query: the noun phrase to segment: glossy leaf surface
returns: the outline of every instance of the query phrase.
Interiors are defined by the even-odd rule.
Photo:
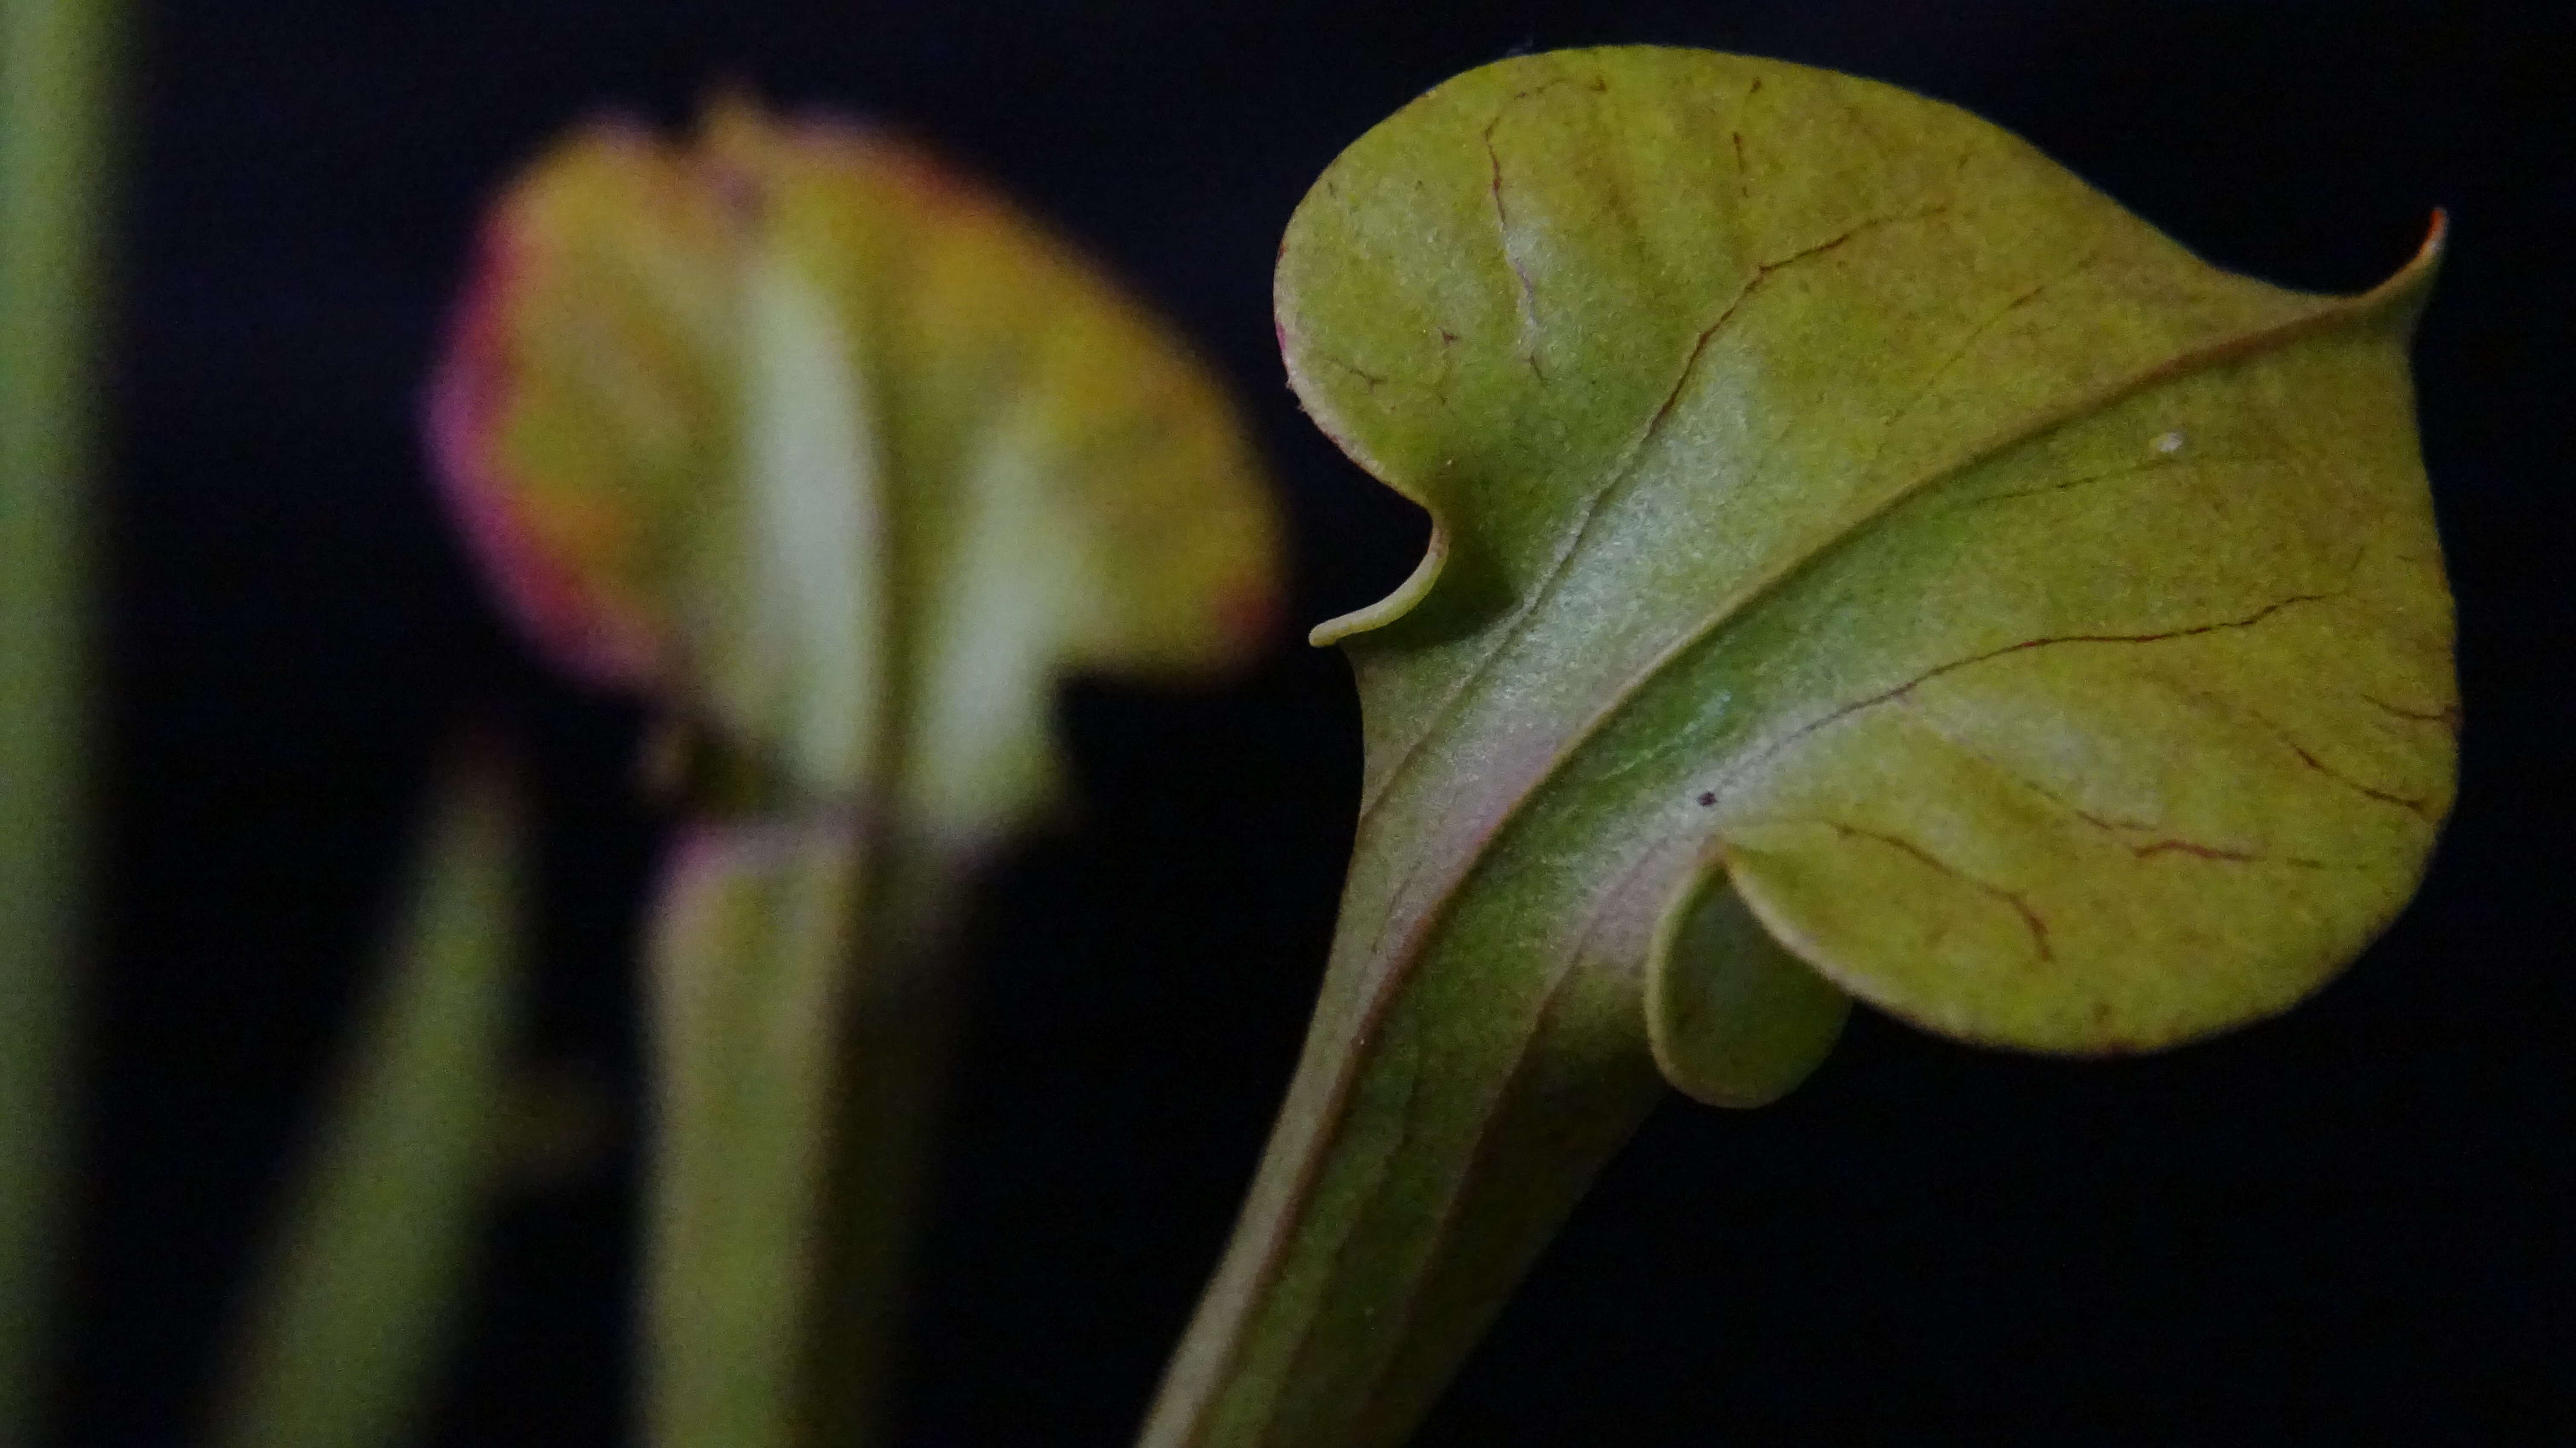
[[[2453,791],[2452,618],[2414,435],[2405,345],[2435,253],[2356,299],[2287,292],[2207,266],[2013,137],[1957,110],[1882,85],[1774,61],[1629,48],[1515,58],[1445,83],[1360,139],[1323,175],[1288,226],[1276,288],[1289,376],[1314,419],[1360,463],[1434,515],[1431,555],[1393,598],[1316,631],[1347,642],[1366,714],[1364,810],[1332,968],[1271,1157],[1147,1437],[1152,1443],[1377,1444],[1402,1437],[1595,1168],[1652,1101],[1650,1051],[1684,1090],[1741,1105],[1785,1091],[1831,1044],[1834,988],[1955,1037],[2065,1054],[2149,1050],[2285,1009],[2353,957],[2411,894]]]

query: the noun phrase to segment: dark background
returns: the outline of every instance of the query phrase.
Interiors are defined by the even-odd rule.
[[[2566,6],[2008,3],[1544,4],[613,3],[603,0],[170,5],[140,16],[115,408],[110,846],[67,1421],[79,1445],[181,1443],[206,1393],[211,1345],[327,1064],[442,729],[471,702],[498,709],[534,761],[547,823],[537,1056],[630,1083],[637,1053],[627,966],[658,827],[627,789],[638,714],[550,683],[482,603],[423,486],[414,395],[482,197],[557,128],[605,104],[676,120],[723,78],[907,126],[1059,221],[1198,337],[1249,398],[1294,520],[1297,628],[1378,596],[1411,566],[1422,527],[1303,423],[1281,381],[1266,305],[1276,237],[1305,186],[1345,143],[1429,84],[1515,50],[1647,40],[1767,53],[1901,82],[2012,127],[2215,262],[2303,288],[2358,290],[2399,266],[2443,204],[2456,244],[2418,345],[2424,437],[2460,606],[2468,724],[2462,800],[2420,900],[2342,982],[2286,1019],[2161,1058],[2085,1067],[1972,1052],[1863,1015],[1820,1075],[1782,1106],[1743,1116],[1669,1104],[1600,1184],[1420,1437],[1423,1444],[2253,1441],[2528,1442],[2576,1440],[2568,1296],[2571,991],[2564,965],[2568,612],[2558,574],[2569,459],[2567,243],[2576,232],[2576,30]],[[1340,658],[1286,640],[1233,692],[1182,699],[1076,687],[1063,711],[1087,809],[995,872],[978,923],[979,986],[921,1286],[901,1441],[912,1445],[1124,1442],[1222,1239],[1283,1085],[1321,966],[1357,789],[1356,713]],[[497,1230],[438,1430],[447,1444],[605,1445],[623,1437],[632,1142],[604,1170],[513,1203]]]

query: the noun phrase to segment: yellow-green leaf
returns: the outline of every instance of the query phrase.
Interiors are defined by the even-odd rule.
[[[2280,1011],[2318,986],[2383,928],[2415,887],[2454,788],[2452,617],[2414,432],[2405,345],[2438,249],[2359,298],[2289,292],[2209,267],[2018,140],[1960,111],[1879,84],[1776,62],[1677,50],[1621,49],[1515,58],[1449,81],[1365,135],[1325,172],[1290,222],[1276,283],[1289,376],[1315,421],[1371,472],[1432,512],[1432,554],[1393,599],[1316,631],[1347,642],[1366,714],[1365,802],[1337,946],[1305,1057],[1236,1243],[1167,1384],[1150,1443],[1365,1446],[1400,1439],[1594,1170],[1643,1113],[1650,1052],[1675,1084],[1711,1099],[1757,1101],[1791,1086],[1831,1041],[1833,988],[1947,1035],[2047,1052],[2150,1050]]]

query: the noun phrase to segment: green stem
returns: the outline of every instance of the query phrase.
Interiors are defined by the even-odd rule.
[[[839,1088],[823,1199],[824,1247],[802,1391],[805,1448],[852,1448],[882,1439],[888,1395],[900,1368],[900,1317],[919,1204],[944,1106],[959,1004],[954,947],[967,871],[962,856],[916,839],[887,848],[861,930],[862,949],[850,982],[839,1054]]]
[[[461,1305],[498,1162],[504,1071],[517,994],[516,941],[524,831],[506,779],[489,761],[475,757],[445,786],[418,862],[405,913],[389,943],[372,1002],[306,1170],[238,1331],[217,1441],[231,1448],[382,1448],[414,1438]]]
[[[891,1369],[891,1339],[904,1251],[935,1110],[951,1011],[943,966],[961,870],[932,847],[877,840],[843,817],[698,826],[674,859],[652,945],[651,996],[656,1118],[648,1216],[645,1413],[648,1441],[664,1448],[844,1448],[871,1440]]]
[[[1480,1000],[1493,1029],[1460,1030],[1460,1003],[1439,979],[1413,975],[1373,1006],[1348,924],[1291,1089],[1232,1240],[1173,1359],[1140,1441],[1144,1448],[1389,1448],[1410,1434],[1604,1162],[1626,1141],[1664,1091],[1636,1020],[1638,983],[1632,970],[1579,963],[1507,1000]]]
[[[26,1441],[38,1410],[69,1112],[68,1041],[89,837],[80,819],[88,781],[79,746],[89,699],[84,647],[89,627],[88,546],[80,494],[95,431],[95,368],[114,9],[106,0],[12,0],[0,10],[0,1441]]]

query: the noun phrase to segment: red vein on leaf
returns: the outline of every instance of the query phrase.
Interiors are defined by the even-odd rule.
[[[1502,167],[1493,140],[1494,131],[1504,118],[1499,114],[1483,129],[1482,140],[1489,163],[1489,189],[1497,226],[1498,242],[1506,263],[1518,282],[1521,317],[1524,334],[1524,359],[1541,380],[1546,380],[1535,352],[1535,335],[1539,326],[1534,284],[1525,266],[1513,250],[1508,207],[1504,193]]]
[[[1925,736],[1990,771],[2000,778],[2038,797],[2083,823],[2104,831],[2147,831],[2162,828],[2160,822],[2128,819],[2103,815],[2080,806],[2073,799],[1935,728],[1927,727],[1923,731]],[[1715,802],[1712,794],[1703,794],[1703,803]]]
[[[2284,728],[2264,715],[2249,708],[2241,712],[2269,731],[2308,768],[2365,797],[2407,810],[2429,821],[2436,817],[2430,800],[2405,797],[2370,785],[2328,764],[2304,746]]]
[[[1858,470],[1862,476],[1873,476],[1898,432],[1898,426],[1936,392],[1942,379],[1973,351],[1977,343],[2014,313],[2060,283],[2089,269],[2101,249],[2098,244],[2064,269],[2045,278],[2022,291],[1962,335],[1945,357],[1925,374],[1910,396],[1878,423],[1876,438],[1867,460]],[[1940,205],[1921,214],[1928,216],[1948,210]]]
[[[2163,822],[2107,816],[2085,809],[2066,796],[1935,729],[1927,729],[1926,736],[1995,773],[2000,778],[2035,795],[2084,824],[2108,834],[2127,835],[2154,833],[2168,828]],[[2134,857],[2143,859],[2166,853],[2181,853],[2208,860],[2291,865],[2304,868],[2334,868],[2332,862],[2301,856],[2278,856],[2217,846],[2174,836],[2161,837],[2127,845]],[[1702,802],[1713,803],[1713,796],[1703,793]]]
[[[1699,332],[1669,392],[1650,418],[1638,448],[1663,425],[1684,393],[1706,347],[1741,308],[1772,276],[1789,267],[1836,250],[1864,232],[1902,221],[1917,220],[1947,211],[1946,205],[1900,216],[1871,219],[1858,224],[1833,237],[1770,262],[1758,263],[1752,277],[1707,326]],[[1631,474],[1625,466],[1598,490],[1605,497]]]
[[[1526,626],[1560,585],[1590,537],[1606,501],[1636,476],[1635,470],[1649,444],[1678,403],[1709,344],[1752,294],[1771,276],[1788,267],[1831,252],[1864,233],[1945,213],[1949,208],[1944,204],[1914,212],[1865,220],[1828,239],[1758,266],[1754,273],[1710,323],[1698,333],[1666,395],[1606,477],[1584,500],[1575,527],[1538,584],[1529,592],[1495,643],[1443,698],[1433,712],[1434,725],[1420,732],[1385,774],[1378,789],[1363,800],[1359,819],[1363,826],[1456,703],[1484,678],[1494,664],[1526,633]],[[1495,197],[1500,217],[1499,167],[1496,162]]]
[[[2167,686],[2209,704],[2221,712],[2250,720],[2268,733],[2310,769],[2363,796],[2407,810],[2431,822],[2438,818],[2431,801],[2402,796],[2370,785],[2330,765],[2300,742],[2287,728],[2247,703],[2173,679],[2166,679]]]
[[[2006,904],[2015,910],[2030,933],[2040,958],[2052,962],[2055,958],[2046,921],[2030,904],[2023,894],[1970,875],[1907,839],[1830,820],[1820,821],[1843,836],[1867,839],[1896,849],[1941,872]]]
[[[1807,737],[1863,711],[1899,701],[1934,679],[2006,656],[2038,649],[2071,645],[2150,644],[2254,626],[2288,608],[2302,604],[2320,602],[2339,595],[2328,593],[2295,595],[2267,605],[2243,617],[2182,628],[2139,634],[2101,634],[2051,636],[2021,641],[1934,666],[1893,687],[1840,706],[1800,726],[1745,757],[1714,788],[1720,794],[1758,764]]]
[[[2263,858],[2252,852],[2220,848],[2178,839],[2163,839],[2144,844],[2132,846],[2132,853],[2138,858],[2143,859],[2166,853],[2179,853],[2206,860],[2238,862],[2250,862]]]
[[[1338,356],[1313,348],[1306,348],[1306,355],[1357,378],[1372,393],[1388,380],[1385,376],[1371,372]]]
[[[2462,724],[2462,712],[2456,705],[2434,710],[2419,710],[2402,707],[2367,694],[2358,694],[2363,701],[2396,718],[2415,723],[2438,726],[2456,733]]]
[[[2177,456],[2161,458],[2085,475],[2038,487],[1985,495],[1961,500],[1959,507],[1975,507],[2072,490],[2089,485],[2134,477],[2147,473],[2186,467],[2205,466],[2214,459]]]
[[[1939,384],[1998,326],[2056,286],[2090,269],[2102,249],[2098,244],[2062,270],[2031,285],[1973,327],[1967,330],[1944,358],[1924,378],[1911,397],[1881,424],[1879,440],[1869,465],[1873,471],[1898,425],[1938,389]],[[1933,209],[1925,215],[1947,210],[1947,206]]]

